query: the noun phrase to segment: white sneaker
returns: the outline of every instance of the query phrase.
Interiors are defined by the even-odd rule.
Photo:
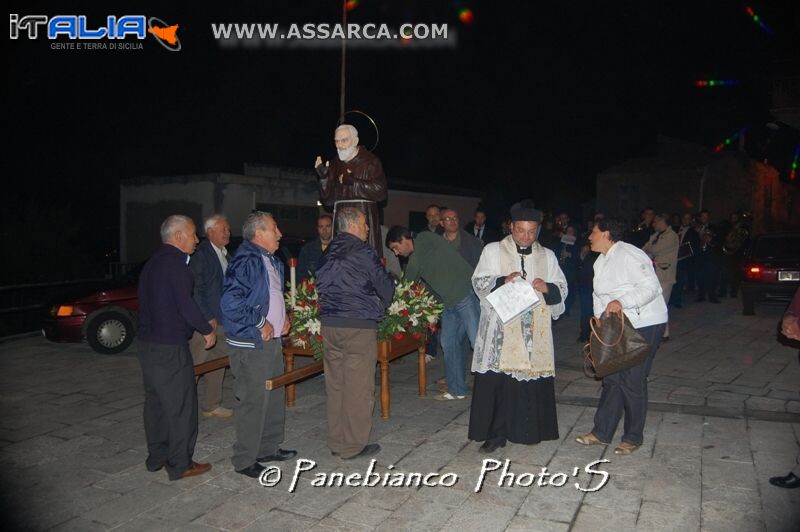
[[[463,395],[452,395],[450,392],[446,392],[442,394],[434,397],[435,400],[442,401],[458,400],[463,399],[467,396]]]
[[[426,364],[431,362],[434,358],[434,357],[426,353],[425,356],[425,362]]]

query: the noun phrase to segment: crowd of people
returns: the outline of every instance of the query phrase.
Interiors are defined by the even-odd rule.
[[[374,402],[377,326],[392,301],[394,277],[424,282],[444,306],[438,333],[427,344],[429,362],[441,347],[445,375],[438,401],[461,401],[471,395],[466,373],[474,373],[468,438],[482,443],[479,452],[490,453],[510,442],[527,445],[558,438],[553,327],[579,301],[582,343],[589,338],[589,319],[623,315],[649,344],[643,363],[605,377],[592,431],[576,439],[581,445],[608,445],[624,415],[623,436],[613,452],[627,456],[641,446],[647,411],[647,376],[660,343],[669,337],[667,304],[680,308],[683,294],[696,289],[698,302],[736,294],[738,278],[735,262],[747,236],[742,218],[731,217],[728,227],[710,225],[708,211],[679,218],[645,209],[633,232],[625,222],[597,214],[581,228],[565,213],[549,217],[528,200],[514,204],[500,228],[491,227],[485,211],[477,208],[470,223],[463,225],[456,209],[433,205],[426,208],[426,226],[416,233],[404,226],[380,227],[378,203],[386,198],[386,181],[379,159],[359,145],[356,129],[342,124],[335,132],[338,161],[315,160],[321,196],[334,212],[317,220],[318,236],[300,252],[301,276],[314,274],[319,301],[327,400],[328,448],[343,461],[380,452],[380,445],[370,442]],[[162,245],[144,268],[139,285],[139,356],[145,391],[144,420],[148,451],[147,470],[166,469],[171,480],[204,474],[212,466],[193,461],[199,410],[204,416],[233,417],[235,436],[231,460],[236,472],[257,479],[266,469],[263,463],[292,459],[298,451],[283,449],[285,408],[283,387],[267,391],[264,381],[283,372],[282,340],[291,330],[284,298],[284,264],[275,256],[282,234],[271,213],[253,211],[242,226],[243,242],[231,257],[226,249],[231,229],[225,217],[216,213],[205,220],[206,239],[199,247],[195,222],[182,214],[168,217],[161,226]],[[205,374],[206,394],[199,408],[193,364],[228,355],[234,382],[234,411],[221,406],[223,369]],[[533,293],[533,303],[509,320],[492,304],[492,294],[499,289]]]

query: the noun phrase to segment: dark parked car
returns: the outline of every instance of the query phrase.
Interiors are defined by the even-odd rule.
[[[759,236],[752,242],[743,262],[742,292],[743,314],[748,315],[754,315],[756,302],[765,300],[774,301],[789,301],[800,283],[800,233],[774,233]]]
[[[104,287],[81,291],[66,297],[51,307],[50,314],[43,324],[43,333],[46,338],[55,342],[79,342],[84,338],[94,351],[101,354],[114,354],[122,352],[130,346],[135,336],[138,305],[137,284],[144,262],[118,281],[111,281]],[[292,237],[283,237],[277,255],[285,265],[289,257],[297,257],[305,239]],[[232,238],[228,248],[235,249],[241,242],[241,237]],[[287,267],[285,275],[288,282],[289,276]]]

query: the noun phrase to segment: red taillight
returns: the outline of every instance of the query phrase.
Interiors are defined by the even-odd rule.
[[[756,265],[747,265],[744,270],[745,276],[748,280],[759,280],[762,274],[762,270],[760,266]]]

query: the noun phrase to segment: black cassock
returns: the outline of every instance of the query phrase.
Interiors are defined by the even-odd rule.
[[[520,381],[507,374],[491,372],[475,373],[468,436],[470,440],[481,441],[489,440],[503,443],[507,441],[523,444],[534,444],[547,440],[555,440],[559,438],[554,390],[554,377],[541,378],[527,381]]]

